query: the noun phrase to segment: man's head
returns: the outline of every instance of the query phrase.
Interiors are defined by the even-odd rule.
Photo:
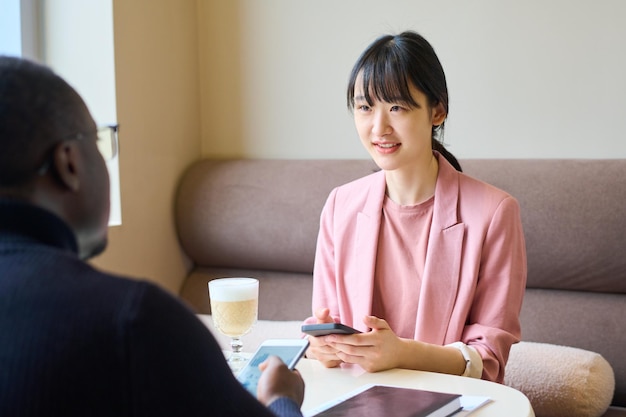
[[[77,237],[80,256],[86,258],[100,253],[106,246],[109,209],[109,179],[105,163],[96,145],[96,126],[84,102],[73,88],[47,67],[23,59],[0,56],[0,197],[16,199],[39,206],[52,212],[68,223]]]

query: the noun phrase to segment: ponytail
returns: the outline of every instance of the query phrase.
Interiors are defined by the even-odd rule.
[[[432,140],[432,149],[440,153],[457,171],[462,172],[462,169],[460,164],[454,155],[448,151],[440,141],[433,137]]]

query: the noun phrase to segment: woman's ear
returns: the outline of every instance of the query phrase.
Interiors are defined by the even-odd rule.
[[[61,185],[74,192],[78,191],[80,188],[79,168],[81,155],[78,141],[73,140],[71,141],[65,141],[61,142],[54,148],[52,160],[52,169]]]
[[[432,125],[435,126],[439,126],[444,123],[445,120],[447,116],[447,114],[444,107],[442,103],[439,103],[432,108],[431,117]]]

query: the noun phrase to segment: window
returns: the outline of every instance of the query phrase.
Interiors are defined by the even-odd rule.
[[[21,27],[20,0],[0,0],[0,9],[3,13],[0,13],[0,54],[5,55],[18,56],[22,56],[21,35]]]
[[[116,124],[116,104],[113,35],[113,8],[112,0],[57,0],[53,1],[33,0],[0,0],[0,49],[0,53],[27,57],[44,63],[52,68],[72,85],[84,99],[98,125]],[[111,212],[110,225],[121,225],[120,179],[119,174],[119,159],[116,157],[107,163],[111,179]],[[119,138],[121,143],[123,136],[123,126],[121,126]]]

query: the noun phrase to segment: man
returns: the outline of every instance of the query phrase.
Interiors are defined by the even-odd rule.
[[[96,126],[83,100],[67,83],[46,67],[18,58],[0,57],[0,416],[272,416],[270,410],[281,416],[299,416],[304,393],[303,379],[274,357],[264,363],[257,399],[247,393],[233,376],[216,341],[195,315],[174,298],[154,285],[98,271],[83,260],[101,253],[106,246],[109,209],[109,181],[105,163],[96,143],[98,139]]]

